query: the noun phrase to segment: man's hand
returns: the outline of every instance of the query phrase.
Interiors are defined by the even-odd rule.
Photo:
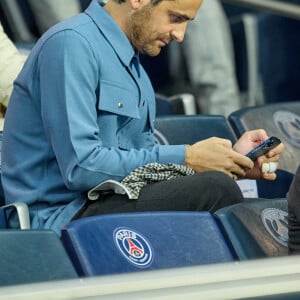
[[[269,172],[262,172],[262,167],[263,163],[275,162],[277,169],[279,165],[278,161],[279,161],[280,154],[284,149],[284,144],[282,143],[275,148],[271,150],[265,155],[258,157],[252,169],[246,170],[246,177],[250,179],[257,179],[276,180],[276,172],[267,173]],[[264,129],[254,130],[245,132],[236,143],[233,148],[236,151],[244,155],[253,149],[261,143],[269,138]]]
[[[208,139],[198,142],[186,148],[186,157],[185,161],[186,165],[191,168],[198,173],[210,170],[214,170],[221,171],[225,173],[234,178],[239,177],[246,177],[246,170],[253,168],[253,163],[250,159],[243,155],[233,150],[232,145],[230,140],[213,137]]]

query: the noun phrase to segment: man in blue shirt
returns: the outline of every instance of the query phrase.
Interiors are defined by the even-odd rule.
[[[16,201],[24,201],[29,205],[32,228],[51,228],[59,234],[62,227],[72,219],[100,213],[152,210],[205,210],[214,211],[223,206],[242,201],[241,192],[232,177],[239,177],[275,179],[276,173],[262,175],[260,168],[263,160],[278,161],[283,145],[279,146],[255,164],[243,155],[268,137],[264,130],[247,132],[233,148],[229,140],[213,138],[191,145],[173,145],[160,146],[155,144],[153,134],[155,115],[155,95],[148,77],[139,62],[139,53],[155,56],[159,54],[161,49],[173,40],[179,42],[183,40],[187,25],[195,16],[203,0],[110,0],[107,4],[94,0],[85,12],[52,27],[36,44],[16,82],[7,112],[4,132],[2,177],[6,201],[10,203]],[[172,163],[186,166],[194,170],[197,174],[148,185],[143,189],[138,200],[129,200],[126,195],[107,193],[97,202],[87,201],[87,190],[108,179],[120,181],[136,168],[153,162],[163,164]],[[14,226],[14,216],[10,217],[10,224]]]

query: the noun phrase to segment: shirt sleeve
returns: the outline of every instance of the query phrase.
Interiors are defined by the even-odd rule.
[[[136,168],[151,162],[164,162],[183,163],[185,155],[185,146],[161,146],[155,145],[150,149],[135,149],[123,150],[116,147],[105,147],[102,142],[97,121],[97,101],[95,93],[98,84],[101,71],[92,49],[86,39],[75,31],[68,30],[55,35],[46,42],[39,56],[38,69],[40,81],[41,101],[41,115],[47,137],[53,149],[65,182],[69,189],[81,189],[86,190],[107,179],[121,180]]]

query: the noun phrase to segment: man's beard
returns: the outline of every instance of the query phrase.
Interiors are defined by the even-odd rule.
[[[151,22],[150,22],[152,14],[153,8],[151,4],[148,4],[140,10],[134,12],[131,18],[131,34],[130,39],[133,46],[136,50],[143,54],[148,54],[146,55],[154,56],[159,54],[159,52],[155,51],[153,45],[151,45]],[[153,43],[155,40],[154,38],[152,41]]]

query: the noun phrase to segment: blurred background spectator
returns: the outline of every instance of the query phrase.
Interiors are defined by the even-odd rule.
[[[28,0],[29,4],[34,15],[37,26],[40,34],[44,33],[47,29],[60,21],[75,15],[81,12],[81,6],[80,1],[74,0]]]
[[[0,22],[0,95],[1,115],[0,126],[2,131],[3,123],[3,117],[12,91],[14,78],[15,79],[23,66],[26,59],[26,56],[19,53],[15,46],[12,42],[4,32]]]

